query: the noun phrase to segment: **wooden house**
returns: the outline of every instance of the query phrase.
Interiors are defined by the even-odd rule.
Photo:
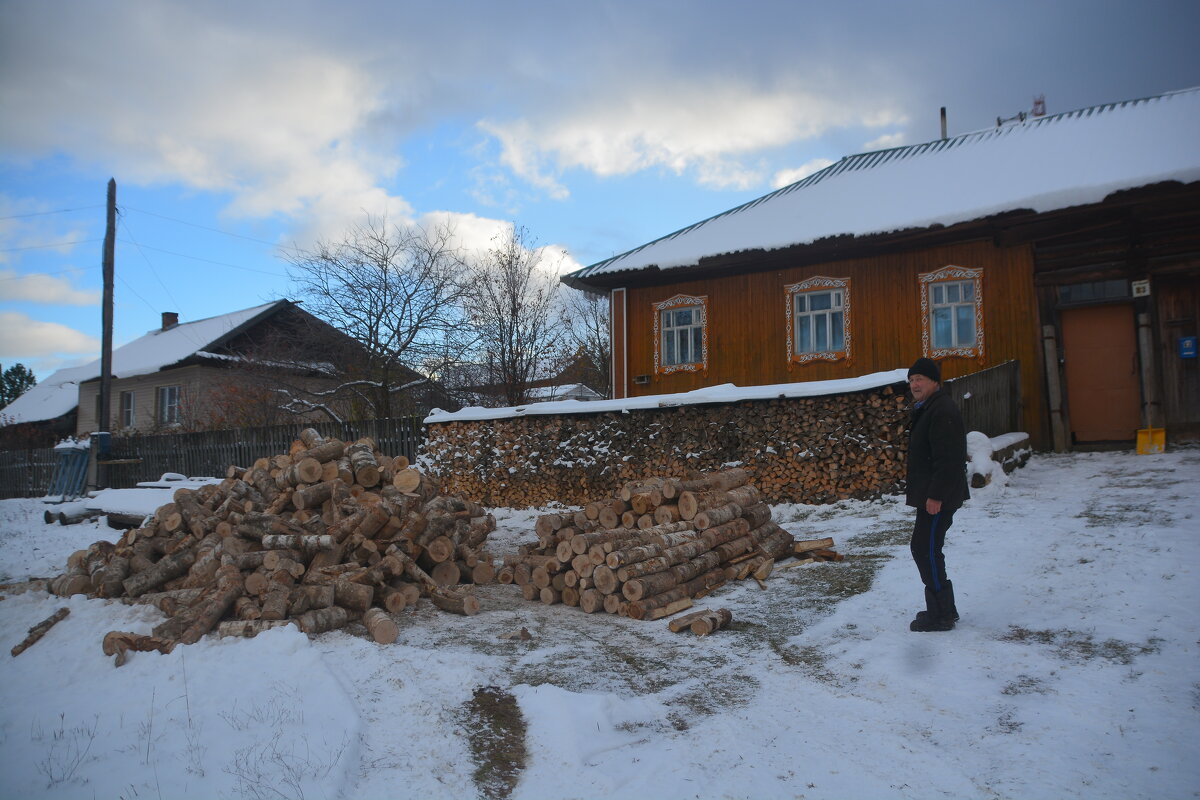
[[[907,366],[922,354],[938,360],[945,377],[956,377],[1011,360],[1019,360],[1023,425],[1038,447],[1069,448],[1094,443],[1131,440],[1142,427],[1166,427],[1168,437],[1200,434],[1200,382],[1194,348],[1200,301],[1200,88],[997,125],[991,129],[846,158],[789,186],[564,277],[575,288],[609,294],[612,313],[613,397],[681,392],[717,384],[764,385],[850,377]]]
[[[177,313],[163,312],[161,327],[113,350],[110,404],[110,430],[118,434],[258,426],[287,423],[297,419],[325,419],[317,411],[295,415],[281,409],[281,390],[323,389],[332,384],[334,373],[320,347],[326,343],[344,354],[354,343],[288,300],[277,301],[205,319],[180,323]],[[59,370],[14,401],[0,418],[4,426],[53,426],[58,436],[83,435],[100,429],[100,359],[84,365]],[[298,340],[307,344],[298,351],[293,344]],[[305,361],[296,360],[295,353],[301,353]],[[279,346],[279,341],[288,342],[286,350]]]

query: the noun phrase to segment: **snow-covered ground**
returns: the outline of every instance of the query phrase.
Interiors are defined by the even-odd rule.
[[[162,617],[153,608],[11,591],[0,604],[0,639],[9,649],[35,624],[65,605],[71,614],[20,657],[0,656],[0,798],[500,798],[511,777],[513,798],[1189,798],[1200,794],[1200,615],[1200,448],[1149,456],[1111,453],[1036,456],[1026,468],[983,490],[959,513],[946,550],[963,620],[953,633],[913,634],[906,629],[922,595],[906,544],[911,512],[895,500],[775,508],[776,518],[801,538],[833,535],[846,561],[778,570],[763,589],[752,583],[724,587],[703,604],[733,611],[733,627],[706,638],[668,632],[665,621],[641,622],[524,602],[512,585],[483,588],[484,613],[468,619],[438,612],[425,603],[400,615],[401,637],[394,645],[378,646],[353,629],[310,638],[288,627],[249,640],[209,639],[166,655],[135,652],[119,670],[101,653],[100,638],[111,629],[147,632]],[[38,501],[0,501],[0,580],[17,581],[61,572],[69,552],[117,533],[99,524],[44,525]],[[499,509],[495,550],[532,539],[532,512]],[[503,638],[525,626],[532,639]]]

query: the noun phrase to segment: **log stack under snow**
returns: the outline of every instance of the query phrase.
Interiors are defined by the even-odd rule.
[[[700,476],[693,480],[655,478],[626,484],[615,497],[592,502],[575,514],[549,514],[538,517],[534,527],[540,541],[502,567],[499,581],[519,583],[527,599],[578,607],[589,613],[601,610],[638,619],[658,619],[680,611],[727,581],[752,577],[761,581],[769,575],[776,560],[793,554],[793,537],[771,520],[771,512],[745,469],[735,468]]]
[[[140,527],[126,531],[116,543],[99,541],[69,557],[67,572],[49,582],[51,592],[64,596],[78,593],[155,605],[169,617],[147,637],[115,631],[104,638],[105,651],[123,661],[126,650],[168,650],[177,643],[191,643],[213,630],[225,635],[251,636],[273,627],[292,623],[307,633],[320,633],[360,619],[377,642],[395,641],[397,628],[390,616],[425,596],[440,609],[467,615],[477,613],[480,603],[464,584],[492,582],[496,572],[483,545],[496,524],[493,516],[463,497],[442,494],[437,480],[410,467],[405,457],[386,458],[368,438],[347,445],[306,428],[287,455],[261,459],[249,468],[230,467],[224,482],[195,489],[181,488]]]

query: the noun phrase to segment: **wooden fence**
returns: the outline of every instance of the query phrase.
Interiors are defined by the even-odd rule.
[[[314,427],[325,436],[350,441],[366,436],[374,439],[382,452],[390,456],[403,455],[415,460],[423,435],[422,417],[405,417],[392,419],[356,421],[338,424],[329,422],[161,435],[139,435],[112,438],[110,463],[102,465],[108,471],[102,483],[111,488],[130,488],[143,481],[155,480],[165,473],[171,472],[194,476],[223,476],[228,465],[248,466],[259,458],[288,452],[290,445],[303,427]],[[44,496],[50,485],[57,457],[53,448],[0,452],[0,498]]]
[[[0,499],[44,496],[51,484],[55,467],[58,463],[58,454],[54,448],[27,449],[0,451]]]
[[[1022,410],[1021,406],[1020,361],[1012,360],[990,368],[946,381],[943,387],[953,398],[961,411],[966,431],[978,431],[992,437],[1021,430]]]

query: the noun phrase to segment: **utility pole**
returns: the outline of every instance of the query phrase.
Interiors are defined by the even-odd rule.
[[[108,449],[107,437],[111,430],[112,337],[113,329],[113,303],[116,209],[116,182],[111,177],[107,187],[107,208],[106,229],[103,248],[102,350],[101,357],[101,375],[98,430],[106,435],[100,439],[104,450]],[[99,488],[107,488],[107,467],[98,463],[97,480]]]

